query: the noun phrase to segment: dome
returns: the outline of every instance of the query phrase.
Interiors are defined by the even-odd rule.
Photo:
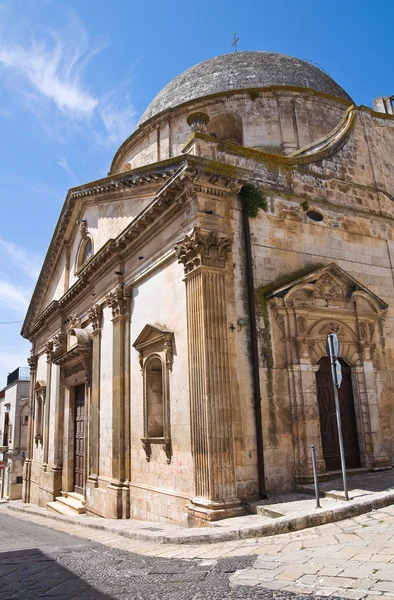
[[[183,104],[187,102],[218,93],[251,88],[264,88],[272,86],[291,86],[308,88],[338,97],[349,102],[353,102],[348,94],[327,74],[315,66],[305,61],[277,53],[258,51],[247,51],[222,55],[200,63],[188,69],[176,77],[161,90],[153,100],[143,114],[138,125],[142,125],[145,121],[166,110]]]

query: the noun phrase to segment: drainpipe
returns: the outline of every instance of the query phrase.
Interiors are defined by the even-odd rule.
[[[252,254],[249,219],[245,202],[241,200],[242,205],[243,223],[243,229],[245,248],[246,269],[248,297],[248,304],[250,327],[250,335],[252,363],[253,395],[257,450],[257,459],[259,490],[259,496],[262,500],[267,497],[265,488],[264,456],[262,422],[260,380],[259,371],[259,360],[257,334],[253,270]]]

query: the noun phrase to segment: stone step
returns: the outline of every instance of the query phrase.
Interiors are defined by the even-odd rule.
[[[86,510],[85,505],[82,504],[79,500],[72,497],[66,496],[68,497],[59,496],[61,497],[56,497],[56,501],[57,503],[65,505],[74,511],[74,513],[81,514],[85,514]]]
[[[47,502],[47,509],[48,509],[57,513],[62,514],[68,516],[75,516],[76,513],[75,510],[59,502],[53,501],[51,502]]]
[[[285,514],[283,513],[263,505],[261,505],[256,507],[257,509],[257,513],[258,515],[267,517],[272,518],[279,518],[285,516]]]
[[[67,492],[67,497],[73,498],[78,501],[83,505],[85,506],[86,504],[86,500],[83,495],[76,492]]]

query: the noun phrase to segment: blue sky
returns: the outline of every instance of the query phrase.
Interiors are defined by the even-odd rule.
[[[197,2],[144,0],[0,0],[0,171],[1,185],[0,261],[0,387],[4,385],[7,372],[26,364],[30,344],[19,337],[19,333],[32,291],[68,188],[105,176],[117,147],[132,132],[139,117],[155,94],[170,80],[188,67],[214,56],[232,51],[233,32],[237,31],[239,50],[270,50],[310,60],[325,69],[353,98],[356,104],[370,105],[376,96],[394,94],[392,37],[394,10],[392,2],[377,0],[373,3],[364,1],[257,0],[201,0]]]

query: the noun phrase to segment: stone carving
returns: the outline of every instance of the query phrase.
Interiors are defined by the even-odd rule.
[[[53,341],[48,341],[45,346],[46,348],[46,353],[47,363],[49,363],[52,361],[53,349]]]
[[[186,274],[191,272],[199,266],[204,266],[218,268],[225,268],[226,253],[230,250],[232,243],[232,237],[221,235],[216,231],[202,231],[200,227],[196,226],[191,235],[186,235],[182,241],[175,247],[175,252],[179,262],[183,264]]]
[[[320,278],[316,284],[315,289],[314,296],[318,296],[322,297],[327,300],[331,298],[343,298],[343,292],[342,288],[334,279],[329,273],[324,273]]]
[[[163,444],[163,448],[166,455],[166,460],[167,464],[171,464],[172,449],[171,445],[171,441],[165,441]]]
[[[360,325],[360,336],[362,339],[366,339],[367,337],[367,331],[366,324],[365,322],[361,322]]]
[[[301,316],[299,316],[297,320],[298,324],[299,333],[304,334],[306,333],[307,329],[306,321],[305,317]]]
[[[150,442],[143,439],[142,440],[142,445],[145,452],[147,462],[150,462],[151,452],[151,444]]]
[[[88,310],[88,317],[92,325],[92,332],[94,333],[101,328],[102,320],[103,308],[101,304],[95,304],[92,308]]]
[[[85,240],[88,236],[88,232],[87,221],[85,220],[81,220],[80,223],[80,231],[82,239],[84,239]]]
[[[191,127],[192,132],[196,132],[207,133],[207,125],[210,120],[209,116],[203,112],[196,112],[191,114],[187,118],[187,124]]]
[[[282,339],[285,339],[285,322],[284,315],[280,313],[278,313],[277,316],[277,322],[282,334]]]
[[[107,307],[108,305],[112,310],[112,314],[113,318],[125,315],[127,311],[128,299],[130,295],[130,290],[123,285],[119,284],[115,289],[110,292],[106,298]]]
[[[69,315],[66,320],[67,326],[68,329],[77,328],[79,328],[81,325],[81,321],[79,317],[75,314],[73,315]]]
[[[68,378],[74,375],[76,375],[86,370],[86,366],[85,362],[79,362],[65,369],[65,377]]]
[[[315,340],[305,337],[303,338],[298,338],[298,341],[300,353],[300,358],[306,359],[310,359],[311,357],[311,351],[313,348],[315,344]]]
[[[164,341],[164,350],[167,368],[171,370],[173,357],[172,339],[168,339]]]
[[[59,333],[53,337],[53,348],[54,352],[58,354],[63,351],[63,348],[65,350],[67,343],[67,337],[65,333],[61,332]]]
[[[37,364],[37,358],[32,352],[30,356],[30,357],[27,358],[27,362],[29,366],[31,377],[36,370]]]

